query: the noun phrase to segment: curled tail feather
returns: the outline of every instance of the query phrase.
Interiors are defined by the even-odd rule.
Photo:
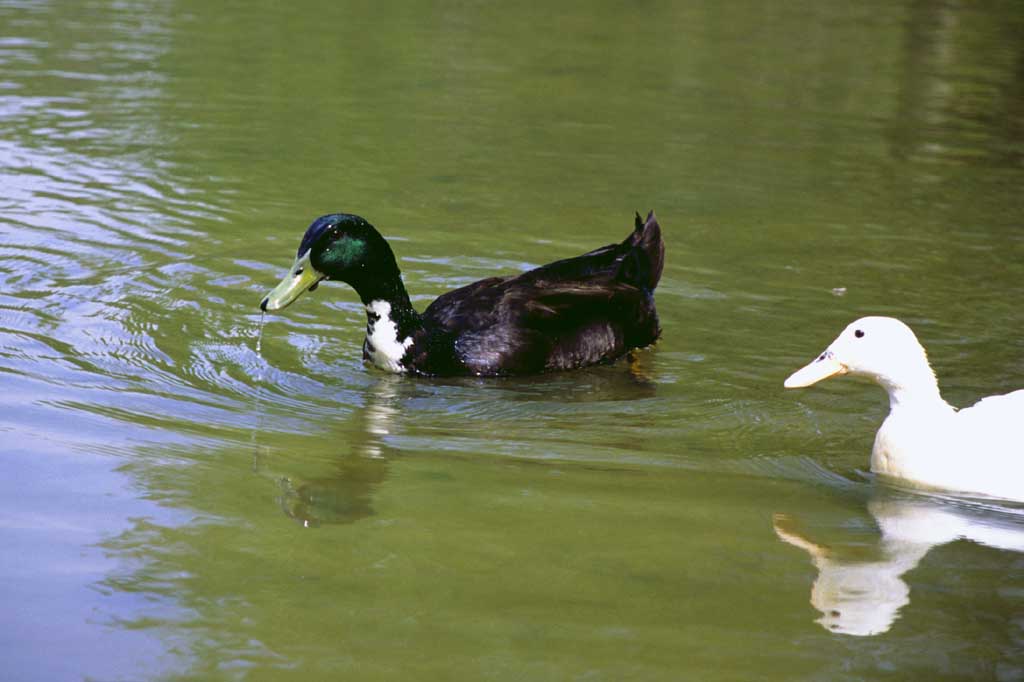
[[[635,218],[635,229],[628,239],[633,247],[622,262],[616,275],[619,280],[650,291],[656,288],[663,271],[665,249],[661,235],[661,231],[653,210],[648,213],[646,220],[642,220],[638,212]]]

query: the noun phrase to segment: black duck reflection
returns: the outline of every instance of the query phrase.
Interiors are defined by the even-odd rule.
[[[284,513],[305,527],[315,527],[325,524],[348,524],[374,515],[373,496],[378,486],[387,479],[389,472],[386,441],[392,430],[397,408],[399,378],[393,375],[380,376],[368,391],[365,406],[356,412],[354,417],[361,425],[357,438],[346,443],[346,452],[337,459],[333,473],[327,476],[301,479],[294,476],[273,471],[268,465],[268,452],[258,449],[254,459],[254,470],[261,475],[274,479],[280,489],[278,501]]]
[[[255,444],[253,471],[274,481],[279,491],[277,498],[284,513],[306,527],[352,523],[374,515],[373,496],[390,475],[390,469],[399,454],[435,452],[440,433],[455,437],[471,451],[528,460],[533,459],[538,446],[549,457],[550,424],[538,425],[538,417],[570,420],[579,414],[577,403],[595,404],[597,413],[634,415],[647,407],[657,392],[657,384],[649,375],[652,355],[630,355],[624,372],[618,367],[591,367],[570,374],[559,373],[494,380],[474,377],[450,377],[419,381],[393,374],[377,374],[366,388],[363,406],[353,411],[343,435],[332,436],[333,429],[315,438],[317,446],[335,439],[339,451],[329,475],[311,477],[300,474],[273,454],[280,447]],[[516,447],[495,450],[495,431],[517,433],[517,438],[502,443]],[[397,427],[402,415],[412,415],[416,422]],[[310,457],[299,457],[308,464]]]
[[[831,632],[857,636],[873,636],[888,632],[911,599],[911,588],[904,576],[918,565],[931,549],[958,540],[966,540],[997,549],[1024,553],[1024,510],[903,492],[878,489],[867,503],[867,510],[881,533],[867,558],[863,543],[817,542],[798,530],[801,524],[791,515],[779,513],[773,517],[774,531],[780,540],[807,552],[818,572],[811,589],[810,604],[823,615],[815,621]]]

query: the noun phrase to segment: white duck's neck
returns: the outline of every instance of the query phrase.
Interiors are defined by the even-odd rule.
[[[890,402],[890,410],[952,410],[953,408],[941,397],[936,376],[929,365],[925,364],[919,369],[901,374],[898,378],[882,375],[872,377],[888,392]]]

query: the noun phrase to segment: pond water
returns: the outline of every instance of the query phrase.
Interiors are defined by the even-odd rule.
[[[562,3],[557,7],[465,2],[395,6],[371,3],[0,2],[0,403],[0,666],[4,680],[903,680],[1024,679],[1024,509],[898,490],[867,474],[872,437],[888,406],[879,387],[846,379],[798,392],[782,390],[783,378],[818,354],[850,320],[865,314],[897,315],[916,328],[954,405],[1024,386],[1024,6],[1020,2]],[[392,242],[417,307],[453,286],[573,255],[624,237],[636,212],[655,208],[664,231],[668,259],[657,297],[664,337],[630,361],[572,373],[509,380],[421,380],[385,375],[361,362],[365,315],[350,288],[327,283],[280,315],[268,315],[258,353],[259,301],[290,264],[303,229],[318,215],[341,210],[367,216]]]

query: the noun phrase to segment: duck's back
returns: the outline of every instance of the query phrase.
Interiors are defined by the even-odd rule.
[[[987,397],[970,407],[939,415],[891,414],[877,434],[871,470],[929,486],[1020,500],[1024,500],[1024,389],[1009,394]]]
[[[1007,394],[987,397],[980,400],[974,405],[959,412],[961,416],[970,415],[970,419],[993,423],[1006,422],[1005,428],[1012,428],[1024,436],[1024,388]],[[1024,441],[1020,444],[1024,447]]]
[[[661,332],[652,294],[663,270],[664,247],[653,211],[644,222],[637,216],[636,228],[624,242],[603,247],[577,257],[558,261],[515,276],[482,280],[442,295],[426,309],[422,317],[427,334],[419,353],[415,347],[408,358],[419,371],[432,374],[453,374],[506,375],[570,369],[614,360],[634,348],[651,344]]]
[[[968,491],[975,491],[994,496],[1024,501],[1024,390],[1019,390],[1008,394],[984,398],[974,405],[959,411],[956,416],[961,435],[962,476],[961,480]]]
[[[1024,390],[1017,390],[1012,393],[984,398],[971,407],[960,410],[956,415],[958,424],[964,440],[963,446],[972,449],[978,457],[991,462],[987,465],[994,474],[997,466],[1007,467],[1005,473],[1013,472],[1018,475],[1017,484],[1024,495]]]

